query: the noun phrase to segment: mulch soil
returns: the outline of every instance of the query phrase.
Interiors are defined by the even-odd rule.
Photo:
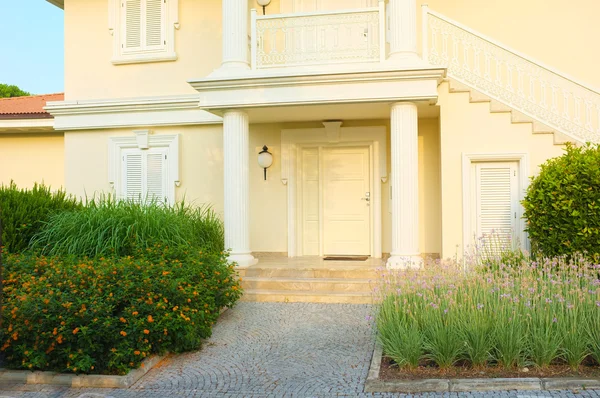
[[[458,364],[448,369],[441,369],[437,366],[425,363],[415,369],[408,369],[400,368],[389,358],[383,357],[380,372],[380,380],[417,380],[421,379],[476,378],[524,378],[533,377],[544,378],[565,377],[588,378],[600,378],[600,366],[582,365],[577,371],[573,371],[569,366],[561,364],[550,365],[549,367],[544,369],[533,366],[529,366],[525,368],[505,369],[500,367],[490,366],[482,368],[475,368],[465,365]]]

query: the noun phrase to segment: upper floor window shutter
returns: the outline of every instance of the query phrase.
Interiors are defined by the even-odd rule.
[[[166,47],[165,30],[166,4],[166,0],[122,0],[121,6],[122,12],[122,32],[123,36],[122,45],[122,49],[123,53],[132,53],[151,50],[162,50]]]
[[[162,48],[165,44],[165,34],[164,36],[165,29],[164,22],[165,8],[166,0],[145,0],[146,4],[145,14],[146,18],[146,22],[145,31],[146,35],[145,40],[145,44],[148,49],[157,47]]]

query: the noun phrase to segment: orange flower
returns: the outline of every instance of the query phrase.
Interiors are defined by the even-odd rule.
[[[148,334],[151,332],[147,329],[146,329],[142,332],[147,335]]]
[[[57,335],[57,328],[54,328],[53,332],[52,333],[53,335]]]
[[[121,317],[120,320],[121,322],[126,323],[127,322],[125,318]]]
[[[124,331],[120,331],[120,333],[123,337],[127,336],[127,333]]]
[[[16,340],[14,341],[18,340],[18,332],[14,332],[12,335],[13,340]]]
[[[137,316],[138,314],[137,310],[136,312],[135,310],[132,314],[132,315]]]
[[[139,350],[135,350],[137,351],[134,351],[135,356],[136,355],[140,355],[140,351]]]
[[[73,331],[72,333],[75,335],[80,331],[80,328],[76,327]]]
[[[112,348],[111,351],[112,352],[114,353],[118,350],[116,348]]]
[[[150,323],[154,322],[154,320],[152,316],[150,314],[147,319],[149,323]]]

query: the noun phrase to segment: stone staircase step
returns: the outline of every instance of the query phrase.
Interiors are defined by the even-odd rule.
[[[371,304],[373,301],[373,296],[369,293],[358,293],[344,292],[322,291],[316,292],[308,291],[272,290],[264,289],[250,289],[245,291],[240,301],[261,302],[295,302],[318,303],[336,303],[359,304]]]
[[[376,281],[370,281],[366,279],[325,278],[280,278],[258,277],[247,277],[242,280],[243,288],[249,290],[267,290],[292,291],[296,292],[301,291],[310,291],[318,295],[321,291],[343,292],[355,292],[370,293],[376,285]]]
[[[512,108],[499,101],[495,100],[491,100],[490,103],[490,112],[493,113],[504,113],[511,112]]]
[[[249,277],[272,278],[325,278],[348,279],[353,279],[374,280],[378,278],[378,272],[373,268],[363,268],[359,267],[351,268],[346,267],[337,269],[333,267],[331,268],[293,268],[283,267],[279,268],[271,267],[266,267],[262,268],[253,266],[253,267],[238,270],[239,275],[244,279]]]

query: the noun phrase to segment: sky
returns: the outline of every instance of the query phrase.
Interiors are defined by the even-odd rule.
[[[0,83],[13,84],[33,94],[43,94],[63,92],[64,88],[64,47],[63,10],[43,0],[0,0]]]

